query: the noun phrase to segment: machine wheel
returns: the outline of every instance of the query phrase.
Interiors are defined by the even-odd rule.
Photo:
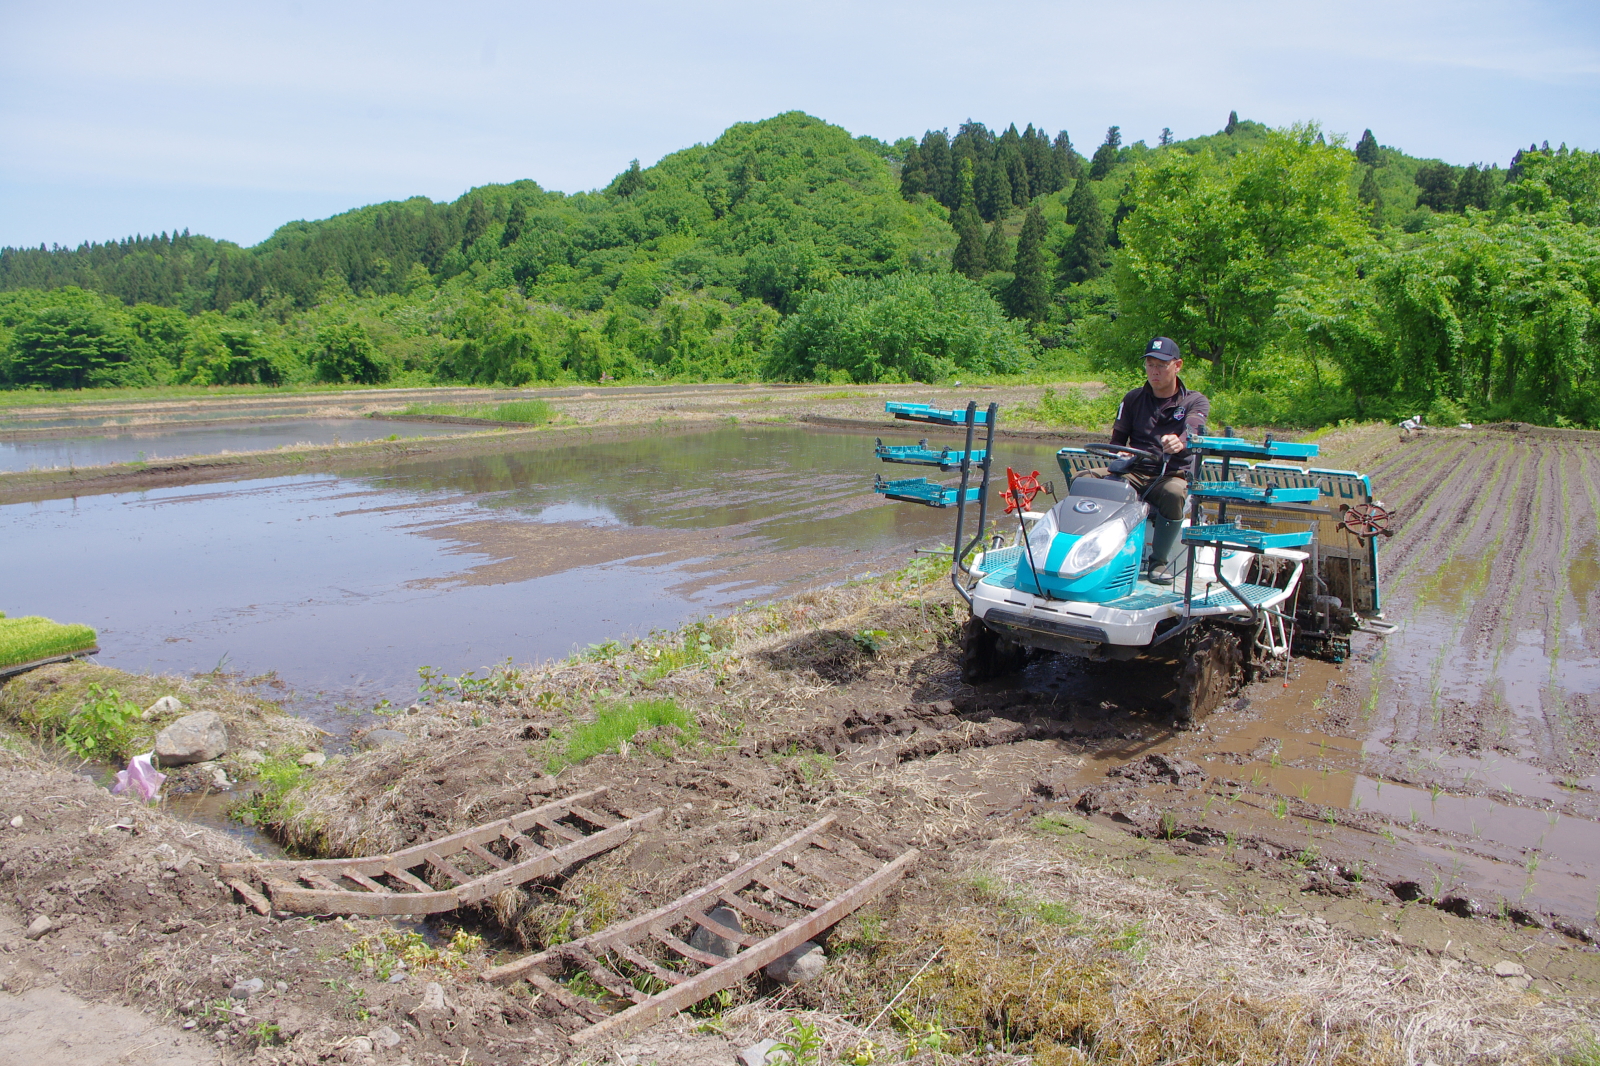
[[[1179,726],[1187,726],[1209,714],[1238,690],[1242,679],[1242,659],[1238,635],[1219,626],[1204,630],[1192,640],[1183,659],[1174,701],[1176,718]]]
[[[963,682],[974,684],[1000,677],[1020,670],[1026,663],[1027,649],[1001,638],[976,618],[970,618],[963,626],[959,637],[961,678]]]

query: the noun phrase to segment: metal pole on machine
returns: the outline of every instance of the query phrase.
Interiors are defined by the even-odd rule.
[[[969,401],[966,408],[965,426],[966,434],[961,466],[961,478],[957,496],[957,511],[952,560],[951,580],[958,593],[970,604],[971,598],[962,580],[963,576],[970,576],[970,572],[964,563],[965,554],[983,540],[986,526],[988,490],[990,485],[995,428],[999,405],[992,403],[986,409],[987,432],[984,458],[979,464],[982,473],[979,490],[979,510],[976,535],[968,542],[965,536],[965,509],[972,464],[971,458],[976,426],[976,402]]]

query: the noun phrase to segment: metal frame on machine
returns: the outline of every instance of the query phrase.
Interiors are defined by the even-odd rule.
[[[980,419],[976,401],[968,401],[964,411],[936,409],[927,404],[886,403],[886,411],[900,420],[965,428],[965,447],[959,454],[960,483],[951,499],[951,490],[922,478],[885,481],[881,476],[875,480],[874,490],[891,499],[942,508],[955,504],[956,524],[952,552],[951,582],[970,607],[973,597],[962,581],[973,573],[964,561],[967,555],[983,541],[986,532],[988,495],[991,477],[999,404],[990,403]],[[924,439],[917,448],[885,446],[880,439],[875,453],[886,462],[951,469],[953,456],[948,449],[933,453]],[[977,532],[968,540],[965,530],[967,504],[975,499],[978,505]],[[980,459],[974,461],[974,444],[978,425],[986,426],[986,437]],[[974,466],[982,472],[979,486],[970,485]]]

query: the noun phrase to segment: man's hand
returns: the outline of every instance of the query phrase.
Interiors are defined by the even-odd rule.
[[[1176,435],[1172,434],[1167,434],[1158,438],[1160,444],[1163,451],[1168,454],[1177,454],[1183,451],[1185,447],[1185,443],[1183,439]]]

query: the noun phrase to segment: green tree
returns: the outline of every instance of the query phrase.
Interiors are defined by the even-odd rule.
[[[1140,206],[1124,221],[1115,274],[1120,316],[1116,324],[1122,344],[1158,333],[1174,337],[1189,352],[1211,361],[1213,381],[1225,387],[1272,339],[1279,301],[1307,277],[1332,279],[1354,274],[1349,251],[1362,243],[1365,232],[1350,184],[1353,156],[1342,148],[1317,143],[1317,126],[1301,125],[1269,133],[1262,145],[1225,159],[1169,152],[1151,156],[1133,172],[1128,199]],[[1102,350],[1102,358],[1114,359],[1121,353]]]
[[[46,386],[55,389],[79,389],[116,382],[116,371],[132,359],[133,340],[119,323],[90,299],[73,298],[68,302],[42,307],[16,324],[12,339],[9,376],[17,384]]]
[[[1600,153],[1578,150],[1561,155],[1529,147],[1528,152],[1518,152],[1515,179],[1509,178],[1504,191],[1507,204],[1521,214],[1549,214],[1585,225],[1600,225]]]
[[[976,210],[969,205],[965,205],[957,211],[953,221],[959,239],[952,255],[952,267],[956,272],[973,279],[980,278],[988,269],[985,247],[986,243],[982,222]]]
[[[375,348],[367,331],[360,323],[338,322],[319,329],[315,335],[314,368],[318,380],[330,382],[382,383],[392,376],[392,366]]]
[[[1230,136],[1236,133],[1240,125],[1236,109],[1230,112],[1226,125],[1225,125],[1223,133]]]
[[[1092,158],[1089,173],[1090,180],[1102,180],[1117,163],[1121,141],[1120,126],[1111,126],[1108,130],[1105,140],[1096,150]]]
[[[1014,262],[1012,252],[1004,231],[1004,223],[998,220],[990,227],[984,249],[985,269],[990,272],[1011,270]]]
[[[1098,198],[1090,181],[1081,179],[1076,186],[1067,206],[1068,219],[1076,227],[1061,255],[1061,272],[1063,280],[1070,284],[1080,283],[1098,276],[1105,270],[1108,253],[1108,226]]]
[[[1019,371],[1032,360],[1029,342],[1018,324],[1007,319],[982,286],[958,274],[903,274],[881,279],[840,279],[827,292],[808,295],[800,310],[780,325],[765,375],[775,380],[860,382],[893,381],[939,382],[960,373],[999,373]]]
[[[1375,170],[1371,165],[1364,167],[1364,176],[1358,191],[1358,199],[1368,207],[1371,223],[1375,227],[1380,226],[1382,221],[1383,200],[1381,191],[1375,177]]]
[[[1367,167],[1372,168],[1381,165],[1381,150],[1371,130],[1365,129],[1355,148],[1355,154],[1358,160]]]
[[[613,181],[608,191],[619,197],[630,197],[645,187],[645,183],[638,159],[633,159],[626,170]]]
[[[1423,164],[1414,175],[1414,183],[1419,189],[1416,200],[1416,206],[1429,208],[1436,212],[1446,212],[1454,210],[1457,204],[1457,176],[1454,168],[1443,162],[1434,161]]]
[[[1008,308],[1013,317],[1042,322],[1048,310],[1051,291],[1050,277],[1046,266],[1045,243],[1047,232],[1046,222],[1038,205],[1034,205],[1028,212],[1018,240],[1013,280],[1007,292]]]

